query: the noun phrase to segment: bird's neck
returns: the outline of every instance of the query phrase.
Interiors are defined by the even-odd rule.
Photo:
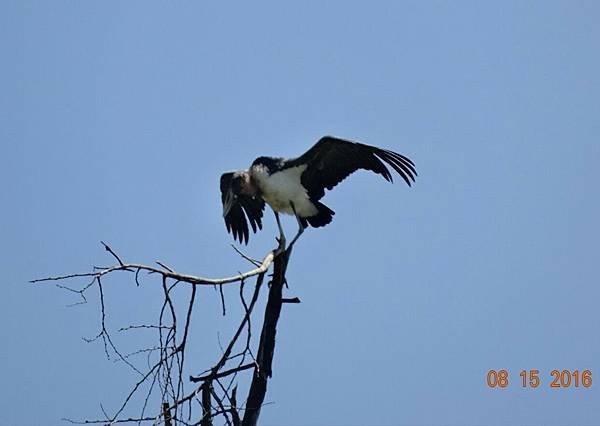
[[[271,174],[269,167],[261,163],[252,165],[249,171],[250,178],[260,184],[266,180]]]

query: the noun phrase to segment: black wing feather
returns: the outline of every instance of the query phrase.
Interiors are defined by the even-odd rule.
[[[247,244],[249,236],[248,220],[252,229],[255,233],[262,228],[262,219],[265,202],[259,197],[253,197],[239,193],[228,213],[224,218],[227,230],[233,236],[234,240],[239,240],[239,242]],[[220,185],[222,202],[224,205],[227,192],[230,190],[233,177],[235,172],[230,172],[222,175],[220,181]]]
[[[285,167],[291,167],[306,164],[307,168],[303,173],[301,178],[303,186],[306,188],[311,199],[318,200],[324,196],[325,189],[330,190],[352,173],[359,169],[369,170],[381,175],[388,181],[393,182],[392,175],[384,163],[392,167],[404,180],[410,186],[417,175],[413,162],[405,156],[392,151],[329,136],[324,136],[314,146],[301,156],[288,162]]]

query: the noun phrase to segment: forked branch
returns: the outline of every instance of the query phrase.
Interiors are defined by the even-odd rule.
[[[101,338],[108,358],[111,352],[116,355],[116,359],[128,365],[139,377],[119,408],[110,417],[102,408],[105,418],[101,420],[68,421],[72,423],[84,424],[101,423],[108,424],[138,422],[149,422],[173,425],[181,424],[212,425],[215,417],[222,416],[226,424],[234,426],[246,425],[255,426],[266,396],[267,380],[271,377],[277,323],[283,303],[300,303],[298,298],[282,298],[286,270],[292,247],[286,250],[282,247],[267,253],[261,263],[236,250],[240,256],[253,264],[254,268],[249,271],[225,278],[208,278],[179,273],[159,261],[156,266],[125,262],[103,241],[103,246],[117,262],[114,266],[99,268],[95,266],[91,272],[56,276],[32,280],[32,284],[81,278],[91,278],[90,282],[78,290],[61,285],[57,287],[78,293],[86,303],[86,292],[97,285],[100,296],[101,331],[95,338],[85,340],[91,342]],[[213,366],[197,376],[189,376],[189,381],[184,380],[186,348],[189,342],[193,308],[195,304],[197,286],[220,286],[220,298],[225,314],[225,302],[222,285],[240,282],[239,297],[245,313],[219,359]],[[105,276],[118,271],[124,271],[134,274],[135,282],[140,285],[139,276],[141,272],[161,276],[163,299],[157,323],[137,325],[129,324],[117,330],[124,332],[137,332],[134,330],[148,330],[158,334],[158,342],[147,348],[137,349],[129,353],[119,350],[111,336],[107,314],[107,298],[103,289]],[[251,316],[257,301],[265,275],[272,263],[274,268],[258,347],[256,353],[251,349],[252,327]],[[236,376],[247,370],[253,370],[253,377],[245,405],[238,406]],[[180,297],[174,297],[173,292],[179,283],[191,284],[191,290],[184,308],[179,308]],[[138,416],[127,415],[126,407],[130,410],[134,396],[145,392],[146,396]],[[247,280],[255,276],[256,281],[251,299],[247,302],[244,295],[244,287]],[[146,368],[137,367],[132,359],[143,354],[147,355]],[[156,408],[154,416],[147,416],[146,411],[149,403]],[[193,390],[185,392],[186,384],[192,383]],[[159,404],[151,400],[152,396],[160,399]]]

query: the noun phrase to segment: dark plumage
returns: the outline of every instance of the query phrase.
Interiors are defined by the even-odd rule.
[[[237,197],[237,203],[233,204],[229,212],[224,218],[226,226],[228,232],[232,233],[233,237],[241,242],[243,241],[248,242],[249,232],[246,216],[250,222],[253,232],[257,232],[257,228],[262,230],[262,220],[264,207],[265,203],[261,197],[239,194]],[[239,179],[238,172],[230,172],[222,175],[220,181],[220,185],[222,196],[222,202],[225,203],[228,190],[233,185],[235,178]]]

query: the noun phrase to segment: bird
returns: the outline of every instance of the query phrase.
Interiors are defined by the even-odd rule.
[[[273,210],[279,230],[278,243],[285,248],[285,236],[281,225],[279,213],[296,216],[299,229],[289,246],[293,246],[305,229],[310,226],[314,228],[323,227],[331,222],[335,212],[320,201],[325,196],[325,190],[330,190],[354,172],[360,169],[368,170],[380,175],[389,182],[393,182],[392,174],[386,164],[398,173],[410,187],[417,174],[414,163],[407,157],[396,152],[333,136],[324,136],[306,152],[298,157],[290,159],[262,156],[255,159],[248,170],[225,172],[220,179],[220,186],[224,220],[228,233],[241,243],[248,243],[250,233],[248,223],[254,233],[262,229],[263,211],[267,203]]]

